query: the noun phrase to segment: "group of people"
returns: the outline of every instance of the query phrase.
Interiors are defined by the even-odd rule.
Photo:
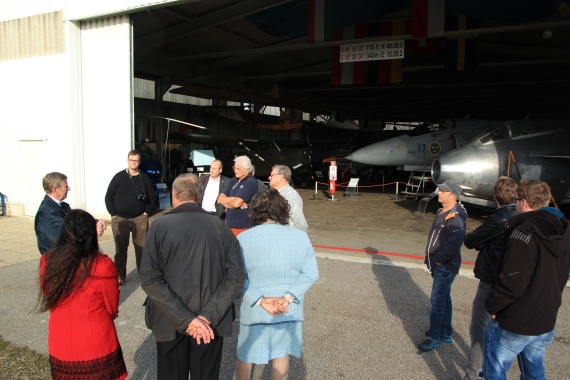
[[[521,379],[545,379],[544,357],[545,347],[553,341],[558,310],[561,304],[562,292],[568,280],[570,268],[570,223],[557,208],[549,207],[551,193],[548,184],[533,179],[517,185],[510,177],[499,177],[494,186],[494,199],[497,205],[496,211],[471,233],[466,234],[466,212],[458,201],[462,191],[460,186],[449,180],[438,186],[438,199],[442,206],[438,212],[429,234],[425,254],[425,262],[433,277],[431,297],[430,326],[425,339],[418,347],[423,352],[439,348],[440,342],[451,343],[453,338],[451,287],[461,265],[460,249],[462,245],[479,251],[474,268],[474,276],[480,280],[473,304],[469,331],[471,340],[470,360],[465,376],[465,380],[486,379],[506,379],[506,374],[516,357],[521,373]]]
[[[192,174],[181,174],[172,184],[172,209],[148,227],[148,215],[153,205],[154,194],[148,177],[139,171],[140,153],[131,150],[128,155],[128,168],[114,175],[105,197],[106,206],[111,216],[116,252],[114,261],[100,252],[97,239],[107,227],[84,210],[72,210],[64,201],[69,190],[66,175],[51,172],[44,179],[45,198],[36,216],[35,226],[40,252],[40,311],[50,311],[48,345],[53,378],[125,379],[127,372],[113,320],[118,317],[119,287],[126,281],[126,257],[130,235],[132,235],[141,286],[147,294],[145,320],[156,341],[158,379],[165,379],[214,379],[218,379],[224,337],[231,336],[235,313],[234,300],[241,296],[240,323],[237,372],[240,379],[249,379],[253,363],[265,364],[272,360],[273,379],[287,379],[290,355],[301,356],[304,295],[319,277],[316,258],[306,231],[308,227],[302,212],[302,199],[285,181],[292,175],[287,167],[275,166],[269,182],[276,185],[261,191],[252,175],[251,161],[244,155],[235,159],[235,178],[221,177],[222,163],[217,160],[212,163],[209,176],[202,180]]]

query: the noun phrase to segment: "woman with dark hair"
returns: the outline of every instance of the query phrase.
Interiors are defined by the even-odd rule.
[[[87,212],[77,209],[71,211],[65,219],[58,239],[54,247],[40,258],[40,290],[39,308],[41,312],[50,311],[48,330],[48,346],[51,369],[53,379],[68,379],[113,380],[126,378],[127,372],[113,320],[118,316],[119,291],[116,270],[113,262],[105,255],[99,252],[95,219]]]
[[[241,246],[246,278],[242,294],[243,299],[240,310],[240,327],[237,352],[238,360],[237,371],[240,380],[250,380],[252,363],[259,364],[267,364],[272,359],[272,379],[287,379],[289,365],[289,355],[301,357],[302,338],[303,306],[305,294],[318,278],[318,269],[315,254],[306,232],[287,225],[290,211],[287,201],[274,188],[255,195],[250,204],[250,219],[254,227],[242,233],[237,237]]]

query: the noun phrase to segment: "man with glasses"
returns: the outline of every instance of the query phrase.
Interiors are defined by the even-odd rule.
[[[133,150],[128,153],[128,167],[118,172],[110,182],[105,198],[106,207],[112,218],[112,228],[116,251],[114,259],[118,275],[119,285],[123,284],[126,279],[127,252],[131,233],[134,244],[137,272],[139,269],[148,226],[148,216],[155,204],[155,194],[149,177],[139,170],[141,155],[137,150]]]
[[[71,189],[68,185],[67,176],[58,172],[53,172],[47,174],[43,179],[43,187],[46,194],[36,214],[34,226],[39,250],[42,255],[48,251],[54,246],[62,227],[65,218],[71,210],[69,204],[63,201],[67,198],[68,193]],[[98,237],[102,235],[106,227],[104,221],[97,221],[97,229]]]
[[[459,270],[461,263],[460,249],[465,235],[467,214],[462,205],[458,203],[458,199],[462,192],[461,187],[453,181],[447,180],[442,184],[438,184],[438,200],[443,206],[438,211],[429,234],[425,254],[425,262],[433,278],[433,282],[431,294],[430,328],[426,333],[427,339],[418,346],[421,351],[429,351],[440,346],[440,341],[451,343],[453,332],[452,323],[452,313],[451,286]]]
[[[474,276],[480,280],[472,306],[471,322],[469,330],[471,341],[470,361],[466,371],[465,380],[472,380],[483,379],[482,371],[485,329],[492,319],[485,307],[485,300],[490,290],[496,268],[504,243],[504,230],[500,227],[501,223],[516,215],[516,207],[512,199],[516,196],[516,182],[508,177],[501,177],[495,182],[493,197],[497,205],[496,211],[492,214],[476,229],[465,236],[464,243],[467,248],[476,249],[478,253],[474,269]]]
[[[494,283],[485,302],[486,309],[492,316],[493,320],[487,327],[485,334],[485,353],[483,371],[486,380],[505,379],[507,371],[516,357],[523,379],[545,379],[544,357],[545,347],[553,341],[558,310],[562,301],[562,292],[567,282],[570,269],[570,223],[558,209],[548,206],[551,198],[550,188],[546,183],[531,179],[517,186],[516,196],[513,200],[516,204],[517,215],[500,225],[508,236],[498,264]]]
[[[242,232],[252,227],[249,217],[249,209],[248,205],[252,198],[258,191],[257,181],[251,174],[252,162],[247,156],[239,156],[234,159],[235,163],[234,168],[235,177],[231,179],[218,198],[217,202],[226,208],[226,222],[236,237]]]
[[[303,203],[302,199],[296,190],[295,190],[290,186],[291,176],[291,171],[289,167],[282,165],[275,165],[272,169],[270,177],[269,175],[270,186],[279,191],[279,193],[288,201],[290,208],[290,212],[289,225],[303,231],[307,232],[309,227],[303,213]]]

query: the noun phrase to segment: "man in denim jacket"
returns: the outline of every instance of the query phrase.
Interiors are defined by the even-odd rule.
[[[438,186],[438,200],[442,205],[434,221],[428,237],[425,255],[425,262],[433,277],[433,281],[431,297],[430,328],[426,334],[427,339],[418,346],[421,351],[429,351],[440,346],[440,341],[448,343],[452,341],[453,328],[451,323],[452,317],[452,303],[450,293],[452,284],[461,264],[461,257],[460,250],[466,231],[466,225],[465,220],[467,215],[462,205],[457,202],[462,190],[455,182],[448,180]]]

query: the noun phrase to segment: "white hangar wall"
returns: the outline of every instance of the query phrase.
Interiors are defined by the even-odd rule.
[[[181,1],[115,0],[19,0],[0,0],[0,95],[0,162],[4,163],[0,183],[0,191],[8,196],[8,201],[27,215],[34,215],[44,195],[41,179],[47,172],[60,171],[67,175],[71,189],[67,200],[73,208],[84,208],[98,218],[110,219],[104,204],[104,197],[108,183],[114,174],[126,166],[126,154],[133,146],[132,27],[127,14],[148,7],[164,6]]]

